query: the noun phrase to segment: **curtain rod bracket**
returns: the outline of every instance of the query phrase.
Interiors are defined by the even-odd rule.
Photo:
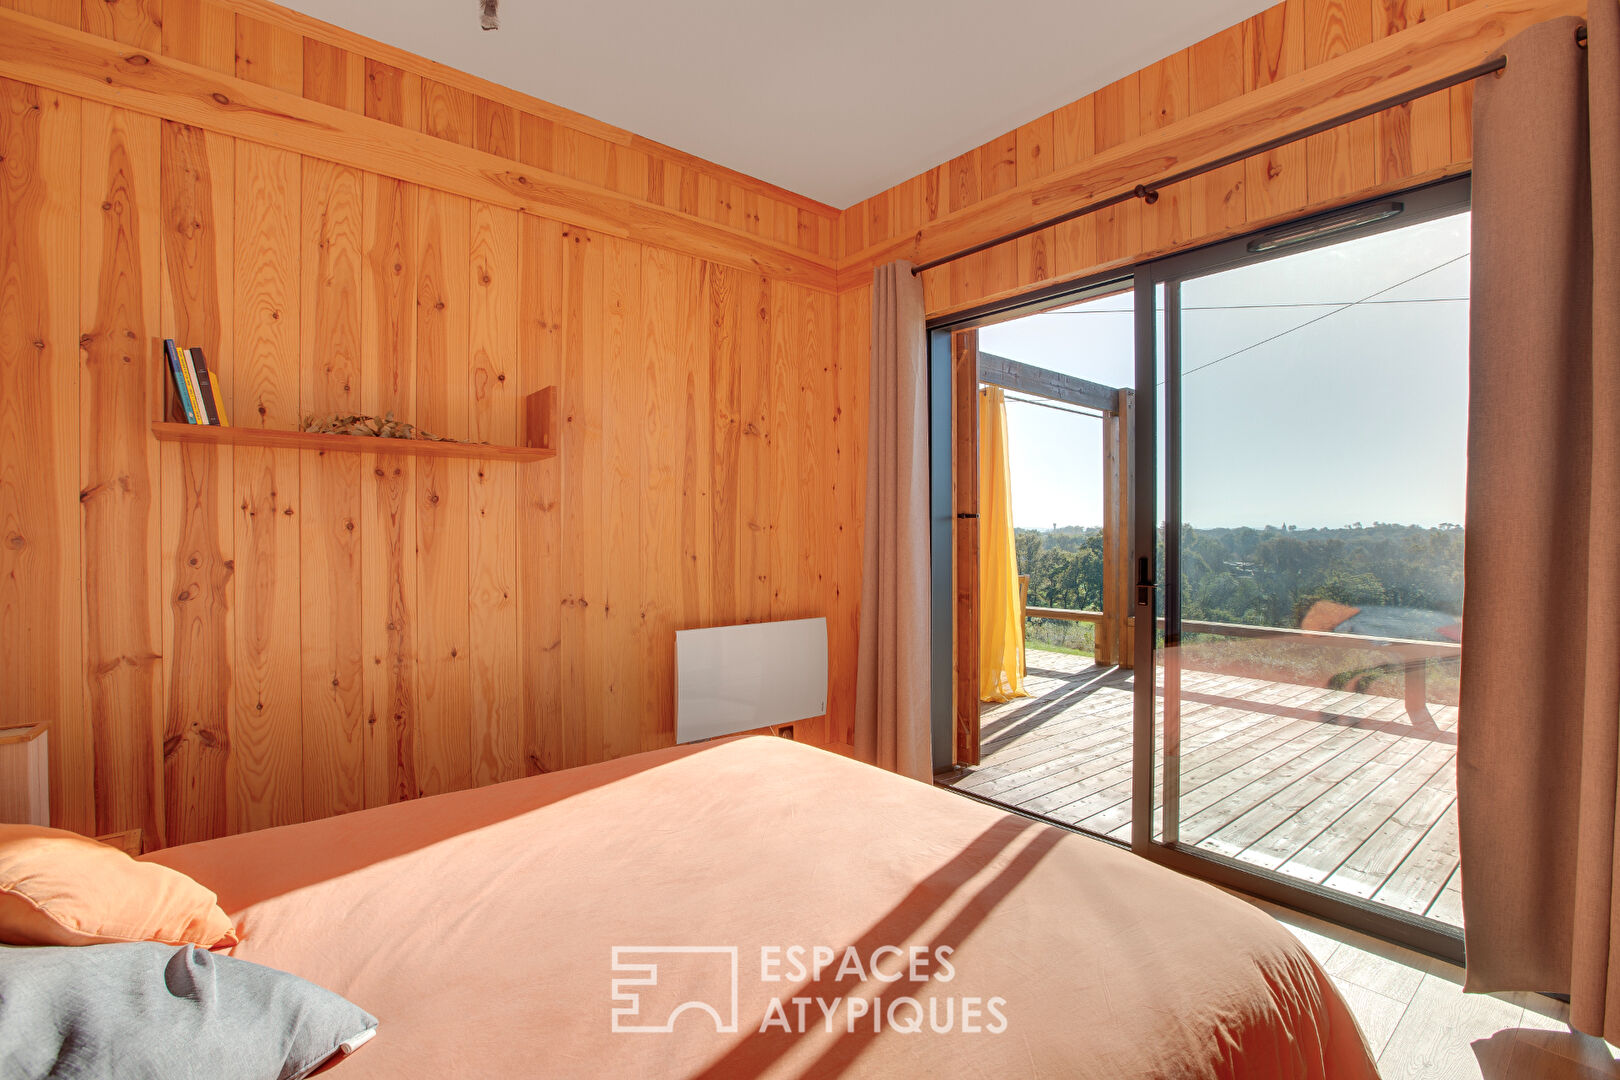
[[[1158,191],[1145,185],[1138,183],[1132,192],[1134,196],[1143,200],[1146,204],[1151,205],[1157,202],[1159,197]]]

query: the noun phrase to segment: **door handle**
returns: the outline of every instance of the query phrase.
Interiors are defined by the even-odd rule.
[[[1136,606],[1141,607],[1147,607],[1151,609],[1154,601],[1154,592],[1156,585],[1152,577],[1150,562],[1146,557],[1140,557],[1138,561],[1138,579],[1136,585]]]

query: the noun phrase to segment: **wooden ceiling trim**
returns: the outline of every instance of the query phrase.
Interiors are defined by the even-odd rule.
[[[0,75],[27,83],[471,197],[604,233],[664,247],[822,290],[832,290],[836,283],[832,255],[812,256],[785,242],[714,224],[678,210],[646,203],[563,176],[308,99],[0,8]]]

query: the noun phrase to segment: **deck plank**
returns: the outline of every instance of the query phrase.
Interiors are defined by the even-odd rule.
[[[1419,749],[1345,810],[1331,825],[1298,849],[1280,869],[1286,874],[1318,882],[1327,880],[1358,850],[1359,841],[1374,834],[1398,813],[1406,813],[1400,831],[1415,842],[1438,820],[1445,807],[1437,800],[1430,804],[1413,797],[1431,787],[1437,791],[1449,789],[1446,777],[1455,775],[1455,755],[1450,747],[1432,744]]]
[[[1441,750],[1439,760],[1433,760],[1415,740],[1373,732],[1357,746],[1369,749],[1369,756],[1355,763],[1345,754],[1311,777],[1316,784],[1328,784],[1325,790],[1290,816],[1286,821],[1251,845],[1244,855],[1245,860],[1272,869],[1281,869],[1300,856],[1306,872],[1298,876],[1311,876],[1306,848],[1336,830],[1341,822],[1380,792],[1385,792],[1375,805],[1381,809],[1380,823],[1384,819],[1449,758],[1449,750]],[[1336,860],[1320,875],[1324,876],[1337,866]]]
[[[1188,669],[1182,676],[1180,842],[1458,926],[1462,917],[1456,834],[1454,755],[1458,714],[1455,706],[1430,705],[1428,717],[1409,718],[1400,699]],[[941,784],[1097,834],[1130,840],[1133,751],[1133,672],[1093,665],[1089,658],[1029,650],[1026,686],[1032,696],[981,708],[982,762],[940,778]]]
[[[1077,782],[1038,799],[1020,802],[1020,807],[1028,807],[1039,813],[1055,812],[1062,821],[1078,823],[1096,814],[1128,803],[1131,796],[1132,746],[1128,737],[1119,749],[1075,771],[1082,777]],[[1202,747],[1236,737],[1255,725],[1268,723],[1265,714],[1209,704],[1202,704],[1184,712],[1182,719],[1182,743],[1184,752],[1195,752]],[[1258,696],[1269,695],[1290,698],[1295,688],[1280,684],[1273,684]],[[1088,830],[1106,832],[1109,828],[1087,825]]]

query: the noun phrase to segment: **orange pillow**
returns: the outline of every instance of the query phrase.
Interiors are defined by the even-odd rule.
[[[181,872],[156,864],[138,862],[123,851],[72,832],[35,826],[0,825],[0,942],[16,945],[71,946],[136,941],[156,941],[174,945],[193,944],[206,948],[238,943],[231,920],[216,903],[216,895]]]

